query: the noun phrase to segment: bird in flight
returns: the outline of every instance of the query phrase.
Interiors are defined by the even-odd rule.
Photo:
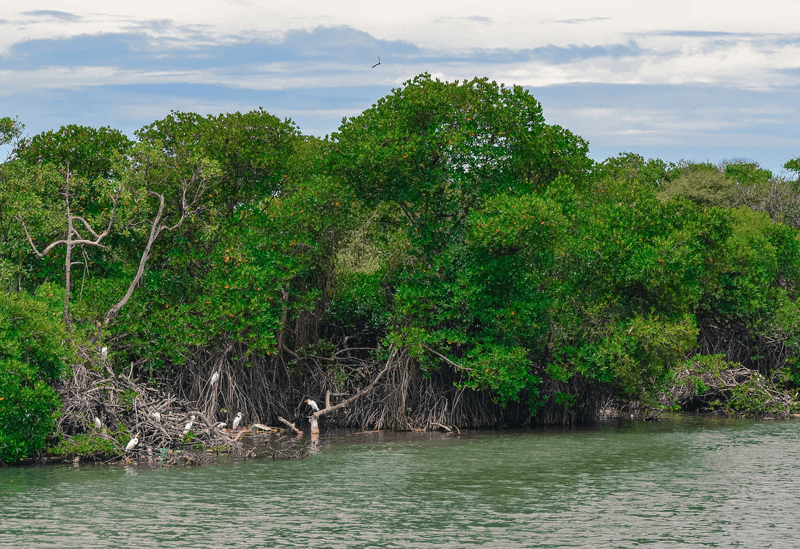
[[[381,64],[380,57],[381,56],[378,56],[379,62],[372,66],[372,68],[374,68]]]

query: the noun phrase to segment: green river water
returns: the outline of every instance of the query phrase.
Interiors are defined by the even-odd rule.
[[[369,435],[323,435],[318,453],[299,461],[273,461],[262,456],[250,461],[222,460],[214,466],[179,468],[103,466],[55,466],[0,469],[0,547],[30,548],[59,547],[93,548],[295,547],[331,548],[548,547],[612,548],[625,547],[800,547],[800,422],[754,421],[678,416],[655,423],[610,423],[579,429],[462,432],[459,436],[419,433],[377,433]]]

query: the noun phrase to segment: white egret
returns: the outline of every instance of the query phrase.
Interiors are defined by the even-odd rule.
[[[102,346],[101,353],[102,359],[103,361],[107,360],[108,352],[108,348],[104,346],[103,348]]]
[[[160,413],[156,411],[156,412],[151,413],[151,416],[155,418],[156,421],[160,423],[161,421],[161,417]]]
[[[225,428],[224,427],[228,424],[225,422],[219,422],[216,427],[219,429]]]
[[[131,450],[132,449],[139,443],[138,434],[131,439],[130,440],[126,446],[125,450],[126,452]]]
[[[212,386],[217,382],[219,378],[219,374],[218,372],[214,372],[212,376],[210,381],[210,385]]]
[[[309,406],[318,412],[319,410],[319,408],[316,402],[313,400],[308,399],[308,400],[304,401],[307,402]]]
[[[101,420],[97,417],[95,417],[94,420],[94,425],[97,430],[99,430],[102,428],[102,424]]]
[[[233,422],[232,427],[234,430],[237,429],[241,421],[242,417],[242,413],[240,412],[239,411],[236,417]]]
[[[193,422],[196,418],[194,415],[192,415],[189,422],[186,424],[183,433],[184,435],[188,434],[188,433],[191,429]]]

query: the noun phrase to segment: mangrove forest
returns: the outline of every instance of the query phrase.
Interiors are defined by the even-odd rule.
[[[292,120],[281,120],[264,110],[211,116],[175,111],[128,136],[113,128],[70,125],[28,137],[17,118],[0,118],[0,143],[8,153],[0,166],[0,462],[10,464],[45,453],[68,457],[166,451],[187,443],[230,449],[238,442],[237,428],[282,425],[294,430],[324,426],[398,430],[477,428],[526,424],[576,424],[618,413],[650,420],[666,409],[767,417],[791,417],[800,412],[800,310],[797,299],[800,265],[800,157],[786,161],[787,176],[775,174],[746,159],[711,162],[667,162],[627,153],[598,162],[590,159],[588,142],[564,128],[546,123],[540,103],[525,88],[481,80],[442,82],[424,73],[407,82],[324,138],[304,135]]]

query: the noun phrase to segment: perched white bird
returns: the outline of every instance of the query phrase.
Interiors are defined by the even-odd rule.
[[[126,452],[131,450],[132,449],[137,445],[139,441],[138,437],[138,433],[130,440],[126,446],[125,450]]]
[[[241,421],[242,417],[242,413],[240,412],[239,412],[236,417],[233,421],[232,427],[234,430],[237,429]]]
[[[157,422],[161,423],[161,417],[160,413],[156,411],[156,412],[151,413],[151,416],[155,418]]]
[[[227,424],[226,422],[219,422],[216,427],[220,429],[224,428]]]
[[[183,433],[184,435],[188,434],[188,433],[191,429],[193,422],[196,418],[194,415],[192,415],[189,422],[186,424]]]
[[[319,408],[316,402],[312,400],[309,399],[304,402],[307,402],[309,406],[313,408],[315,411],[319,411]]]
[[[101,420],[97,417],[95,417],[94,420],[94,424],[95,428],[99,430],[100,429],[102,428],[102,424]]]
[[[219,377],[219,376],[218,372],[214,372],[212,376],[210,381],[210,385],[212,386],[218,381]]]
[[[103,348],[102,346],[101,352],[102,360],[107,360],[108,352],[108,348],[104,346]]]

